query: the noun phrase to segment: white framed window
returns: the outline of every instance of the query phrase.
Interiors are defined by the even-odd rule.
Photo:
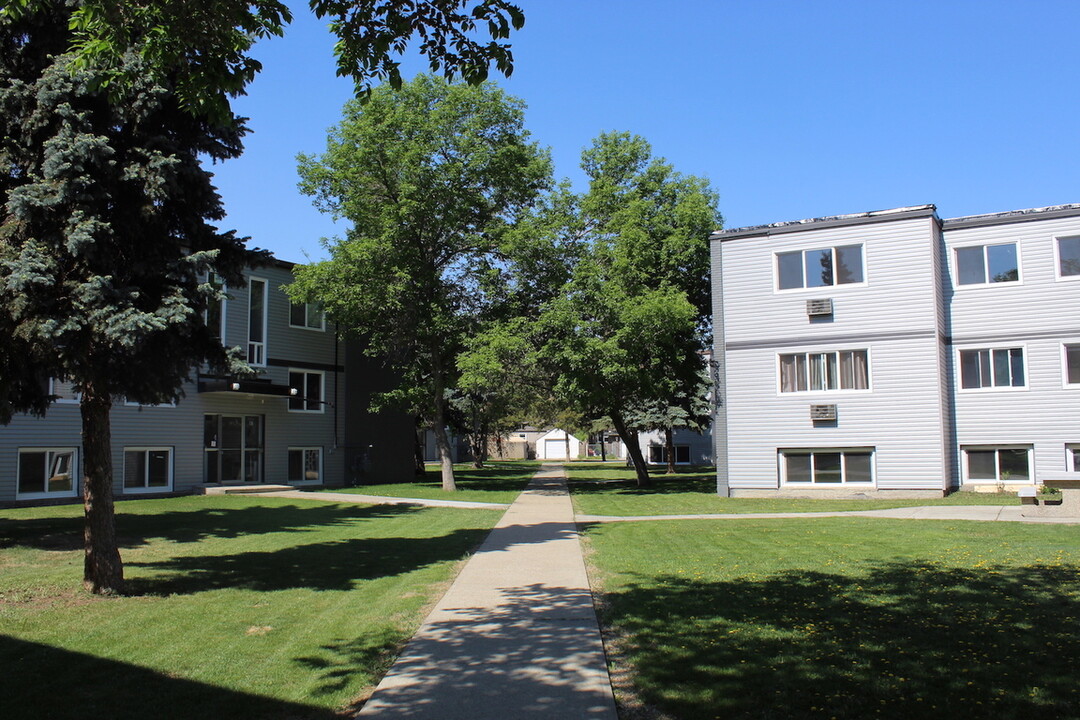
[[[16,499],[44,499],[58,497],[74,497],[77,493],[78,485],[76,478],[78,467],[78,452],[76,448],[18,448],[18,458]]]
[[[964,476],[965,482],[976,484],[983,483],[1031,483],[1033,475],[1031,465],[1031,445],[980,446],[962,446]]]
[[[207,326],[220,340],[224,345],[226,337],[226,299],[224,295],[227,288],[222,278],[215,273],[210,273],[206,280],[215,292],[222,294],[221,298],[208,300],[206,308],[203,313],[204,322]]]
[[[324,396],[325,374],[320,371],[298,370],[289,369],[289,386],[297,391],[296,395],[289,397],[289,412],[305,412],[324,413]]]
[[[123,488],[125,493],[152,492],[167,492],[172,490],[173,482],[173,452],[171,447],[124,447]]]
[[[983,285],[1020,282],[1020,268],[1017,242],[971,246],[954,248],[956,285],[961,286]]]
[[[778,461],[781,484],[834,486],[839,485],[872,485],[874,481],[874,448],[825,448],[821,449],[778,449]]]
[[[56,396],[55,403],[62,404],[78,404],[81,399],[81,393],[76,392],[71,382],[63,379],[55,378],[49,378],[49,395]]]
[[[1063,385],[1066,387],[1075,387],[1080,388],[1080,343],[1065,343],[1062,347],[1063,377]]]
[[[1056,238],[1055,246],[1056,254],[1056,270],[1058,279],[1080,280],[1080,237]]]
[[[839,246],[775,253],[775,266],[778,290],[827,287],[845,284],[863,284],[865,280],[863,244],[852,244]]]
[[[266,366],[267,311],[268,285],[267,280],[253,277],[249,279],[248,343],[247,348],[247,360],[249,364],[256,366]]]
[[[665,445],[649,445],[649,464],[667,464],[667,449]],[[682,464],[686,465],[690,464],[691,460],[690,446],[683,444],[677,444],[674,446],[675,464]]]
[[[288,447],[288,482],[292,484],[321,484],[323,480],[322,447]]]
[[[779,387],[781,393],[837,391],[838,390],[870,390],[868,355],[868,350],[842,350],[838,351],[796,353],[779,355]]]
[[[325,314],[320,303],[301,303],[290,305],[290,310],[289,323],[290,327],[300,328],[323,331],[325,330]]]
[[[1023,346],[1014,348],[966,349],[958,350],[960,378],[960,389],[965,390],[996,389],[1026,389],[1025,354]]]
[[[1069,472],[1080,472],[1080,443],[1071,443],[1065,445],[1066,457],[1066,470]]]

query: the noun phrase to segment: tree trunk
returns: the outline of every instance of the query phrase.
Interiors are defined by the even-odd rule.
[[[434,416],[434,428],[435,438],[440,460],[442,488],[445,491],[456,491],[452,457],[446,425],[446,400],[444,394],[444,380],[437,350],[433,355],[435,359],[433,363]]]
[[[647,487],[651,485],[651,481],[646,464],[642,455],[637,431],[628,431],[620,413],[614,412],[609,414],[617,432],[623,440],[634,465],[638,487]]]
[[[474,427],[473,432],[470,436],[470,444],[473,457],[472,463],[475,469],[483,469],[485,458],[484,446],[486,443],[486,435],[481,429]]]
[[[84,457],[83,493],[85,522],[84,529],[84,586],[93,594],[118,594],[124,591],[123,567],[116,540],[114,503],[112,493],[110,398],[93,387],[85,387],[82,392],[80,407],[82,423],[82,442]]]
[[[602,431],[599,435],[601,456],[602,462],[606,462],[606,446],[605,442],[606,436],[606,432]]]
[[[565,458],[568,462],[570,459],[570,441],[569,443],[570,434],[566,431],[564,431]]]
[[[414,475],[421,478],[426,476],[425,457],[425,430],[422,424],[422,417],[418,414],[415,419],[414,446]]]
[[[675,461],[675,448],[673,438],[673,431],[670,426],[665,429],[665,451],[667,458],[667,474],[673,474],[676,472]]]

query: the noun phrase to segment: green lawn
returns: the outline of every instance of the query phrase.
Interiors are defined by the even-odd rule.
[[[471,501],[509,504],[513,502],[540,467],[540,463],[533,461],[488,462],[483,469],[476,469],[470,464],[458,464],[454,466],[457,488],[455,492],[442,491],[439,465],[428,464],[426,478],[420,481],[400,483],[383,483],[342,489],[326,488],[327,491],[395,497]]]
[[[734,498],[718,497],[715,493],[715,471],[711,468],[697,468],[672,475],[663,474],[663,469],[652,475],[653,487],[637,488],[633,470],[618,465],[587,463],[567,464],[575,511],[580,514],[624,516],[678,514],[785,512],[804,512],[850,510],[865,510],[928,505],[1015,505],[1019,502],[1014,493],[988,493],[958,492],[944,498],[916,499],[840,499],[754,498]]]
[[[1074,527],[997,523],[852,519],[802,520],[665,521],[592,525],[586,533],[593,580],[603,587],[601,620],[620,651],[616,668],[632,667],[637,698],[679,720],[731,718],[1077,718],[1080,714],[1080,535]]]
[[[498,511],[331,504],[322,502],[228,496],[118,502],[117,528],[132,597],[94,598],[81,590],[81,506],[0,510],[0,713],[10,718],[330,718],[371,690],[463,559],[500,517]]]

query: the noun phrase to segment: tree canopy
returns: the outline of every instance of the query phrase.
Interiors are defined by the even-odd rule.
[[[229,118],[229,99],[243,93],[262,65],[249,51],[260,38],[283,35],[293,16],[287,4],[277,0],[80,0],[73,4],[67,45],[62,48],[79,69],[93,68],[95,81],[118,91],[118,97],[147,77],[159,84],[169,79],[182,107],[196,114],[210,114],[219,121]],[[335,49],[338,75],[353,77],[360,96],[366,96],[376,82],[385,81],[395,88],[402,84],[397,56],[405,51],[414,37],[419,40],[418,49],[428,60],[432,71],[475,84],[486,79],[492,64],[507,77],[513,72],[513,57],[510,45],[502,41],[525,24],[520,8],[505,0],[310,0],[309,7],[318,18],[326,18],[338,39]],[[56,0],[8,0],[0,14],[16,19],[41,12],[56,4]],[[137,71],[127,55],[136,53],[142,61]]]
[[[561,253],[548,250],[548,257],[564,260],[547,265],[549,279],[562,277],[562,283],[550,284],[529,312],[528,345],[534,349],[529,357],[549,383],[558,404],[579,411],[585,418],[609,417],[626,444],[641,484],[648,484],[648,472],[637,441],[638,430],[652,429],[657,415],[685,417],[688,426],[708,421],[702,413],[708,383],[701,352],[708,350],[710,308],[708,235],[721,223],[716,197],[705,180],[677,173],[667,161],[654,157],[645,139],[625,133],[605,133],[582,153],[582,166],[590,180],[587,192],[545,203],[526,224],[549,245],[571,250]],[[486,337],[498,339],[523,327],[520,319],[503,331],[489,330]],[[481,356],[514,346],[501,341],[473,351]]]
[[[442,461],[444,487],[452,490],[454,483],[446,431],[448,393],[456,386],[456,360],[463,346],[501,299],[496,289],[508,233],[517,218],[551,182],[549,154],[530,141],[523,125],[523,104],[490,84],[474,86],[448,83],[434,76],[420,76],[396,90],[377,88],[366,103],[349,102],[339,125],[331,133],[323,156],[300,156],[301,187],[321,209],[351,222],[344,240],[327,244],[330,260],[301,268],[289,292],[296,301],[319,301],[341,327],[364,337],[369,353],[389,358],[402,377],[396,399],[416,404],[433,425]]]
[[[230,363],[224,349],[202,321],[201,312],[220,292],[205,281],[210,271],[234,280],[252,258],[241,239],[212,225],[225,214],[199,156],[222,160],[240,154],[242,129],[238,122],[220,122],[180,111],[175,93],[148,74],[127,90],[127,103],[110,103],[88,71],[71,71],[64,52],[70,43],[67,6],[58,5],[16,18],[0,17],[0,162],[6,171],[0,175],[0,333],[12,343],[0,355],[0,420],[18,411],[45,412],[50,401],[48,378],[69,379],[81,396],[87,518],[86,582],[96,593],[122,590],[122,567],[113,536],[109,412],[114,397],[122,396],[147,404],[176,399],[192,367],[204,361],[222,369]],[[134,76],[145,63],[138,55],[127,56]]]

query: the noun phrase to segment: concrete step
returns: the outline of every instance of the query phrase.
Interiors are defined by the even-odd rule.
[[[217,485],[204,484],[195,487],[195,494],[214,495],[243,494],[277,492],[294,490],[293,486],[285,485],[259,484],[243,485]]]

